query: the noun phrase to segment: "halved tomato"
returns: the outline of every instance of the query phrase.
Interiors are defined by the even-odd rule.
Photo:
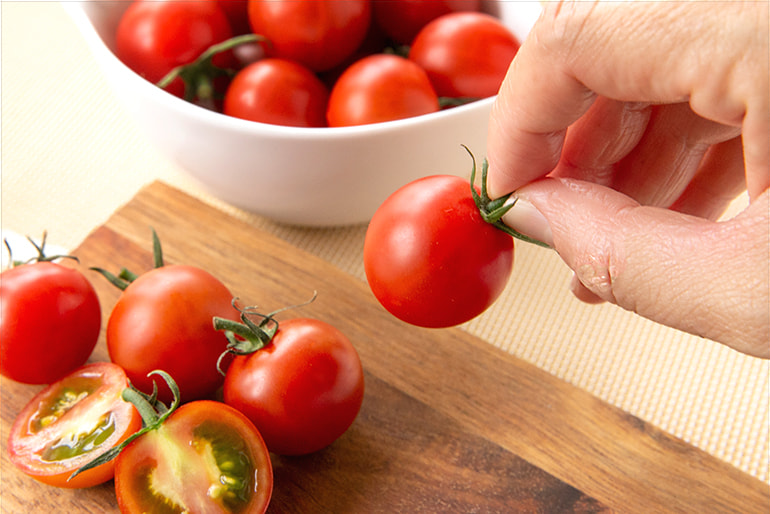
[[[235,409],[219,402],[203,400],[187,403],[171,413],[169,417],[125,447],[117,458],[115,473],[116,494],[122,513],[164,512],[227,513],[261,513],[266,510],[272,494],[273,480],[272,466],[267,448],[256,428],[246,417]]]
[[[81,467],[120,443],[141,428],[141,417],[133,405],[122,400],[121,394],[130,384],[122,368],[112,363],[103,362],[84,366],[47,387],[35,396],[18,415],[10,431],[8,447],[11,462],[28,475],[42,482],[55,486],[73,488],[88,487],[105,482],[113,477],[114,463],[108,462],[86,471],[69,480],[70,475]]]

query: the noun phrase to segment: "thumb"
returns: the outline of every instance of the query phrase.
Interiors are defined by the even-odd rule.
[[[747,354],[770,358],[770,269],[767,264],[770,253],[770,229],[768,191],[763,192],[743,213],[728,221],[715,222],[662,208],[643,206],[629,197],[603,186],[578,180],[547,178],[530,184],[516,191],[516,204],[503,218],[504,222],[518,231],[547,243],[556,250],[581,283],[596,296],[657,322],[720,342]]]

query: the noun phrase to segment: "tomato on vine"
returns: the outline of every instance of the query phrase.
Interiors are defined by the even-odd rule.
[[[52,261],[62,256],[46,257],[44,253],[45,235],[40,246],[35,244],[39,254],[33,261],[21,264],[4,271],[0,276],[0,374],[19,382],[31,384],[49,384],[61,378],[85,363],[96,345],[101,328],[101,310],[97,295],[89,280],[78,270]]]
[[[486,192],[486,161],[483,168],[481,193],[473,185],[476,168],[474,160],[470,181],[459,176],[437,175],[421,178],[402,187],[385,200],[372,217],[366,233],[364,245],[364,264],[367,280],[374,295],[386,310],[403,321],[422,327],[437,328],[457,325],[471,320],[486,310],[501,294],[511,275],[514,256],[512,235],[532,241],[504,226],[499,218],[511,206],[505,204],[507,197],[491,201]]]

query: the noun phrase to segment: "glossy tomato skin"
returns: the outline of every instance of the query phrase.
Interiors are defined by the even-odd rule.
[[[326,71],[338,65],[355,52],[366,36],[371,20],[370,0],[249,0],[248,13],[253,33],[266,37],[270,42],[267,49],[272,56],[297,61],[315,72]]]
[[[388,54],[375,54],[359,60],[342,73],[331,91],[327,113],[328,126],[335,127],[361,125],[402,119],[438,111],[440,107],[437,96],[424,70],[414,63],[400,56]]]
[[[315,74],[300,64],[283,59],[267,58],[250,64],[236,75],[226,93],[224,104],[224,113],[231,116],[258,122],[280,125],[302,127],[322,127],[326,125],[326,110],[329,92],[327,88]]]
[[[232,305],[232,295],[224,284],[205,270],[188,265],[165,265],[141,275],[128,286],[116,303],[108,321],[106,337],[110,359],[124,368],[133,385],[146,393],[152,392],[154,380],[146,374],[158,369],[165,371],[177,381],[183,402],[208,397],[222,384],[223,378],[217,370],[217,360],[227,346],[226,336],[213,328],[213,316],[237,320],[239,315]],[[159,385],[159,398],[167,404],[172,400],[171,392],[165,384]]]
[[[336,328],[322,321],[304,318],[282,321],[271,343],[250,355],[236,357],[228,369],[224,387],[224,401],[245,414],[260,431],[270,451],[282,455],[300,455],[315,452],[333,443],[350,427],[359,412],[364,392],[364,376],[359,356],[350,341]]]
[[[364,268],[371,290],[382,305],[397,318],[414,325],[432,328],[454,326],[472,319],[487,309],[502,292],[511,274],[514,254],[513,241],[511,237],[483,220],[471,195],[468,180],[461,177],[438,175],[415,180],[396,191],[375,211],[367,230],[364,246]]]
[[[458,97],[485,98],[496,94],[519,47],[519,42],[501,21],[491,15],[475,12],[462,12],[444,15],[427,24],[415,38],[409,53],[409,59],[421,66],[427,73],[439,96],[446,97]]]
[[[426,24],[442,15],[453,12],[472,11],[478,11],[481,6],[481,0],[373,0],[372,6],[373,12],[373,22],[381,28],[391,39],[400,44],[409,45],[417,34]]]
[[[28,475],[44,483],[58,487],[75,488],[89,487],[105,482],[113,477],[114,461],[107,462],[80,474],[68,481],[72,473],[109,449],[119,444],[141,428],[141,419],[134,406],[122,400],[121,394],[128,385],[127,377],[119,366],[109,363],[97,363],[84,366],[44,389],[34,397],[18,415],[10,431],[8,449],[11,462]],[[61,442],[78,440],[76,436],[80,436],[80,445],[69,445]]]
[[[175,67],[190,63],[200,56],[210,46],[228,39],[233,35],[227,16],[218,3],[213,1],[179,0],[136,0],[126,10],[118,24],[116,36],[116,54],[120,60],[130,68],[151,82],[156,84]],[[184,86],[181,79],[177,79],[165,89],[173,94],[182,98],[184,92]],[[220,58],[227,62],[227,56]]]
[[[77,270],[53,262],[36,262],[15,267],[0,273],[0,373],[16,381],[31,384],[48,384],[57,380],[85,363],[96,344],[101,327],[101,309],[95,290],[85,276]]]
[[[269,503],[273,488],[273,471],[268,451],[257,429],[242,413],[220,402],[201,400],[182,405],[158,428],[142,435],[125,448],[118,457],[115,467],[115,488],[121,512],[129,514],[147,512],[194,512],[199,514],[218,513],[264,513]]]

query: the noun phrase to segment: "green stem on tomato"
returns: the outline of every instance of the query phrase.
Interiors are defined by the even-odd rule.
[[[517,200],[516,198],[509,202],[512,193],[493,200],[489,197],[487,189],[487,183],[488,163],[486,158],[482,164],[481,187],[480,193],[475,189],[476,165],[475,157],[467,146],[462,145],[472,158],[472,168],[470,178],[471,193],[475,203],[483,219],[497,228],[517,239],[543,247],[549,248],[549,246],[543,242],[525,235],[508,226],[502,221],[502,217],[514,206]]]

